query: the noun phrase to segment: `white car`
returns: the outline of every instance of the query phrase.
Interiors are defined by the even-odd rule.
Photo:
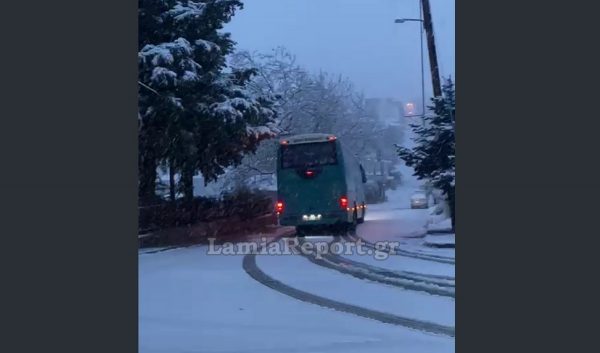
[[[427,195],[423,192],[420,191],[416,192],[412,195],[410,200],[411,204],[411,208],[415,209],[418,208],[428,208],[428,200]]]

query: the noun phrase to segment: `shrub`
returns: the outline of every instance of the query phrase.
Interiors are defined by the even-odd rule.
[[[155,230],[192,224],[198,222],[209,222],[222,219],[233,219],[246,221],[271,212],[273,208],[271,198],[261,192],[255,192],[247,190],[240,190],[238,191],[224,195],[221,199],[213,198],[195,197],[190,206],[186,206],[183,200],[178,200],[174,202],[164,200],[158,201],[154,205],[141,207],[139,209],[138,233],[142,233]]]

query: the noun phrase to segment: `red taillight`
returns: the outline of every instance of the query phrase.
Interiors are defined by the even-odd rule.
[[[334,141],[336,140],[336,136],[330,135],[332,136],[328,136],[327,139],[329,141]]]
[[[309,177],[314,175],[314,171],[310,170],[307,170],[305,173],[306,176],[310,176]]]
[[[284,208],[284,203],[282,201],[278,201],[276,204],[276,210],[277,214],[281,214],[283,212]]]
[[[343,209],[347,209],[348,205],[348,200],[345,196],[341,196],[339,200],[340,206]]]

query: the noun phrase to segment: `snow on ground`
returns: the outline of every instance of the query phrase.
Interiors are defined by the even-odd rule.
[[[372,204],[368,205],[365,223],[361,225],[357,231],[360,236],[370,241],[383,240],[396,240],[400,238],[409,237],[421,236],[425,234],[425,227],[429,214],[428,209],[410,209],[410,198],[413,193],[420,188],[422,183],[412,175],[412,169],[402,164],[397,167],[402,172],[402,184],[397,187],[396,190],[386,190],[387,201],[379,204]]]
[[[441,256],[451,258],[455,258],[455,248],[432,248],[424,246],[424,242],[427,237],[427,235],[423,238],[418,238],[414,239],[410,238],[400,239],[397,240],[400,244],[401,249],[411,252],[425,254],[430,255]]]
[[[357,228],[357,234],[361,237],[371,242],[381,240],[398,240],[403,238],[418,237],[423,237],[426,231],[424,227],[427,217],[427,210],[417,209],[377,209],[374,205],[367,208],[367,212],[364,223]]]
[[[450,219],[448,214],[449,210],[447,208],[442,205],[440,205],[441,209],[441,212],[436,212],[436,207],[434,207],[430,208],[430,214],[428,222],[428,226],[429,226],[441,223]]]
[[[399,167],[403,176],[403,183],[395,190],[388,190],[386,194],[388,200],[384,203],[368,205],[365,223],[358,226],[357,233],[360,237],[370,242],[385,241],[391,241],[400,243],[400,248],[411,252],[450,257],[454,258],[455,254],[454,249],[435,249],[426,246],[424,242],[427,230],[426,226],[431,216],[431,209],[410,209],[410,197],[414,191],[420,188],[421,182],[412,175],[412,169],[402,164]],[[362,256],[356,254],[352,255],[344,255],[353,260],[384,268],[395,270],[454,276],[454,266],[396,255],[383,260],[378,260],[369,255]]]
[[[396,271],[402,271],[413,272],[423,274],[429,274],[441,276],[455,276],[455,269],[454,265],[418,259],[397,255],[391,255],[384,259],[377,259],[370,255],[362,255],[354,254],[352,255],[343,255],[341,256],[351,260],[364,263],[369,265],[391,270]]]
[[[429,214],[427,209],[412,209],[403,206],[404,203],[409,204],[410,192],[405,191],[411,187],[403,187],[396,190],[388,190],[387,193],[389,200],[384,203],[372,205],[368,205],[365,220],[366,221],[357,228],[357,234],[362,238],[370,242],[383,241],[403,241],[412,238],[422,238],[426,234],[426,230],[425,226],[427,222]]]
[[[288,297],[262,285],[250,278],[242,269],[242,256],[206,255],[206,247],[199,246],[139,256],[139,353],[237,352],[244,353],[257,352],[315,352],[330,353],[342,351],[349,352],[389,352],[401,349],[408,352],[454,352],[454,339],[419,332],[308,304]],[[268,257],[275,262],[288,263],[280,257]],[[295,273],[293,268],[283,267],[282,272]],[[314,266],[303,258],[307,266]]]
[[[436,223],[429,223],[427,227],[428,231],[451,231],[452,227],[451,220],[450,218],[448,218]]]
[[[207,255],[207,246],[196,246],[153,253],[139,252],[139,353],[239,352],[243,353],[258,352],[363,352],[367,353],[401,351],[416,353],[433,352],[437,353],[454,352],[454,339],[420,332],[363,318],[302,302],[275,291],[257,282],[246,274],[242,267],[242,256]],[[372,283],[317,266],[299,255],[277,256],[257,256],[257,262],[263,271],[288,285],[328,298],[399,315],[454,326],[454,300],[419,292],[413,292],[377,283]],[[423,236],[428,210],[409,210],[410,194],[420,186],[405,170],[403,187],[388,192],[388,202],[368,207],[366,222],[358,227],[359,235],[370,241],[386,239],[403,242],[406,250],[422,251],[422,239],[414,236]],[[370,256],[351,255],[352,259],[381,267],[429,274],[454,275],[454,266],[400,256],[391,256],[386,260],[377,260]],[[449,249],[430,250],[438,254]]]
[[[399,288],[378,283],[365,281],[330,269],[321,267],[310,262],[302,256],[257,256],[257,262],[259,267],[270,276],[295,288],[334,300],[400,316],[441,324],[447,326],[454,326],[454,301],[450,298],[432,295],[426,293],[404,290]]]

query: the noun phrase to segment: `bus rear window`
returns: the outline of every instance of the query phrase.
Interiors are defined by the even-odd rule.
[[[335,143],[331,142],[321,142],[317,143],[297,144],[282,146],[281,157],[282,169],[291,168],[296,168],[320,166],[336,164],[337,163]]]

